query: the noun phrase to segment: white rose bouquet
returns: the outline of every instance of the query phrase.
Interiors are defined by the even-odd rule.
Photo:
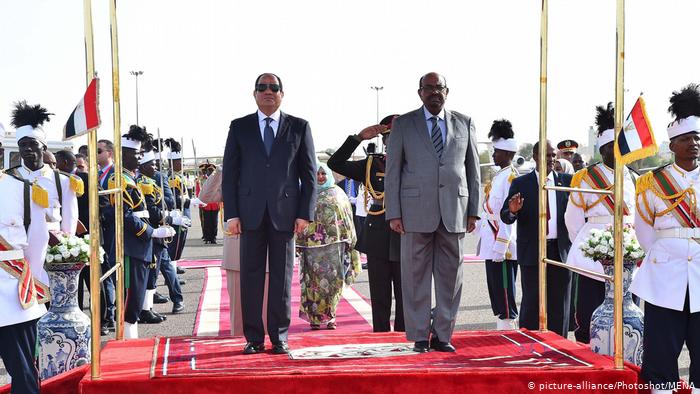
[[[606,229],[591,229],[589,237],[582,242],[579,247],[585,256],[603,264],[612,264],[614,256],[614,242],[612,225],[608,225]],[[645,254],[636,237],[633,227],[629,224],[623,225],[623,240],[622,244],[624,249],[623,260],[639,261],[644,258]]]
[[[63,232],[58,233],[54,233],[58,242],[54,245],[49,247],[46,253],[45,263],[71,263],[84,262],[89,263],[90,255],[90,240],[88,234],[83,238]],[[102,261],[104,252],[101,246],[98,254],[100,257],[100,264]]]

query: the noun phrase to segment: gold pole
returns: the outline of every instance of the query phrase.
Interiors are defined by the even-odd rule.
[[[619,134],[622,129],[624,109],[624,39],[625,23],[624,18],[625,0],[617,0],[617,31],[616,64],[615,105],[615,143],[617,147]],[[623,253],[614,253],[614,360],[616,369],[623,369],[623,334],[622,330],[623,266]],[[617,163],[615,167],[614,176],[615,183],[614,190],[614,251],[623,251],[622,241],[623,221],[623,184],[623,166]]]
[[[119,83],[118,40],[117,27],[116,0],[110,0],[110,18],[112,61],[112,80],[113,88],[112,92],[113,100],[114,148],[114,168],[116,189],[122,190],[122,162],[120,128],[120,106]],[[115,194],[115,262],[120,265],[117,271],[116,292],[116,319],[117,323],[116,332],[116,339],[121,340],[124,334],[123,314],[124,302],[124,264],[123,229],[123,197],[121,192]]]
[[[89,180],[88,185],[90,249],[90,290],[91,330],[91,379],[100,379],[100,351],[101,347],[100,326],[101,315],[100,306],[100,286],[101,264],[99,264],[100,232],[98,194],[97,159],[97,145],[96,130],[91,130],[88,134],[88,162]],[[94,59],[94,48],[91,0],[83,0],[84,10],[84,21],[86,65],[86,86],[88,86],[95,76]]]
[[[548,34],[548,0],[542,0],[541,20],[540,61],[540,116],[539,147],[538,155],[539,159],[539,165],[537,169],[539,176],[539,224],[538,228],[539,236],[538,255],[539,277],[539,325],[540,331],[547,332],[547,319],[546,276],[547,268],[545,260],[547,256],[546,251],[546,236],[547,220],[546,215],[547,205],[547,190],[545,190],[547,171],[546,165],[547,141],[547,60]]]

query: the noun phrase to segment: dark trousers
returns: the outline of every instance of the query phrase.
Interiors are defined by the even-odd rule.
[[[172,261],[176,261],[181,258],[187,236],[187,228],[182,226],[173,226],[176,232],[175,238],[174,236],[172,242],[168,246],[168,252],[170,257]]]
[[[575,336],[577,341],[583,343],[590,343],[590,326],[592,314],[595,309],[603,303],[605,296],[605,282],[596,280],[582,275],[578,275],[578,290],[576,308],[575,314],[576,318],[576,325]]]
[[[294,254],[294,240],[292,231],[277,231],[272,224],[267,210],[259,227],[253,230],[243,230],[241,237],[241,291],[242,315],[244,335],[248,342],[263,343],[265,334],[262,316],[263,295],[265,287],[265,277],[266,259],[269,251],[269,279],[267,313],[267,329],[270,339],[273,344],[286,340],[291,319],[291,285],[293,272]]]
[[[148,278],[149,271],[148,267],[149,263],[139,259],[125,256],[125,260],[129,259],[129,288],[126,293],[127,294],[124,315],[124,321],[133,324],[137,322],[144,302]]]
[[[643,340],[644,350],[642,366],[642,377],[651,384],[669,385],[679,381],[678,361],[684,342],[687,346],[690,357],[689,380],[696,388],[700,386],[700,312],[690,313],[689,304],[689,294],[687,292],[683,312],[657,306],[645,301],[644,330],[644,336]],[[672,389],[673,387],[665,386],[660,389]]]
[[[116,274],[114,273],[107,277],[101,284],[101,306],[103,322],[106,321],[115,321],[116,301]],[[110,270],[115,264],[114,262],[109,263],[106,257],[101,266],[103,274]]]
[[[547,301],[548,329],[564,337],[567,337],[569,321],[571,274],[569,270],[555,266],[547,266]],[[519,321],[520,328],[539,330],[539,265],[520,265],[521,274],[522,298]],[[556,242],[547,242],[547,258],[557,261],[561,261]]]
[[[369,280],[373,327],[373,332],[386,332],[391,331],[390,321],[392,304],[392,284],[395,300],[395,314],[394,331],[405,332],[401,278],[401,266],[399,262],[392,262],[387,259],[375,256],[368,256],[367,260]]]
[[[167,287],[169,291],[169,295],[172,302],[181,302],[184,300],[181,287],[177,274],[176,269],[171,263],[167,248],[154,245],[154,249],[159,262],[159,269],[164,278]]]
[[[515,281],[517,277],[517,262],[513,260],[507,260],[500,262],[495,262],[487,259],[485,264],[487,283],[491,305],[493,313],[501,319],[514,319],[518,317],[518,310],[515,299]]]
[[[35,361],[35,356],[37,333],[37,319],[8,326],[0,327],[0,355],[5,367],[12,379],[11,388],[11,393],[16,394],[28,394],[39,393],[39,376]]]
[[[572,276],[571,283],[570,311],[569,327],[569,331],[575,331],[577,327],[576,320],[576,308],[578,297],[578,286],[579,274],[572,272],[571,275]]]
[[[202,210],[202,226],[203,236],[205,241],[216,241],[218,230],[218,210]]]

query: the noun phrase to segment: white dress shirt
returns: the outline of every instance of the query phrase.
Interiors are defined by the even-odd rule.
[[[425,116],[428,133],[429,138],[431,138],[432,129],[433,125],[431,118],[434,116],[438,117],[438,126],[440,127],[442,138],[443,144],[445,144],[446,138],[446,133],[445,112],[444,108],[438,115],[433,115],[424,107],[423,108],[424,114]]]
[[[271,118],[270,125],[273,131],[273,135],[276,137],[279,126],[279,122],[281,114],[281,112],[279,109],[269,116],[266,115],[259,110],[257,111],[260,131],[261,135],[261,138],[264,142],[264,131],[266,124],[266,118]]]
[[[549,209],[550,217],[548,221],[548,228],[547,239],[558,239],[557,222],[557,207],[556,190],[547,190],[548,195]],[[547,177],[546,182],[546,186],[555,186],[554,177],[553,172],[550,172]],[[538,170],[534,170],[537,177],[538,184],[539,186],[539,175],[537,171]]]

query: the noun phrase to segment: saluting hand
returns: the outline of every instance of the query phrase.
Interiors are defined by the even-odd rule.
[[[374,125],[365,128],[357,135],[363,140],[368,140],[373,138],[385,131],[387,130],[387,126],[383,125]]]
[[[524,197],[522,197],[520,193],[517,193],[511,197],[508,202],[509,211],[513,214],[514,214],[521,210],[524,204]]]

